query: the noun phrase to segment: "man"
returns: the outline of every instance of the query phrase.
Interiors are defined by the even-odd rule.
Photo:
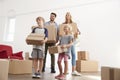
[[[50,21],[46,22],[45,25],[45,26],[54,25],[58,31],[58,26],[56,22],[55,21],[56,15],[57,17],[56,13],[53,13],[53,11],[50,15]],[[45,72],[45,67],[47,54],[48,47],[53,46],[56,44],[54,43],[46,43],[45,46],[45,55],[43,67],[42,71]],[[55,73],[56,72],[55,69],[55,55],[54,54],[50,54],[51,56],[51,73]],[[57,39],[57,38],[56,37],[56,39]]]

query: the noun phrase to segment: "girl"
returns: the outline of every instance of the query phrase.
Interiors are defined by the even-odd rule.
[[[57,44],[59,43],[60,44],[62,49],[68,48],[67,49],[67,51],[62,53],[59,53],[58,59],[58,63],[59,73],[60,71],[59,75],[55,76],[56,79],[64,79],[68,69],[68,58],[70,57],[69,53],[70,55],[70,48],[72,44],[73,40],[73,37],[71,35],[71,29],[70,25],[65,25],[64,28],[64,32],[65,34],[59,38],[59,40]],[[63,73],[63,69],[61,63],[61,62],[64,57],[64,75]]]

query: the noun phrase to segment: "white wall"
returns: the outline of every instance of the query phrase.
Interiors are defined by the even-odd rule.
[[[3,35],[4,31],[3,32],[5,23],[4,20],[5,22],[5,16],[3,16],[3,12],[4,14],[3,9],[4,11],[3,6],[3,1],[1,0],[0,3],[0,43],[1,43],[3,39]]]
[[[81,11],[80,16],[81,27],[80,28],[83,34],[81,36],[81,42],[80,49],[87,50],[90,52],[90,55],[92,59],[96,59],[99,60],[101,65],[119,66],[120,66],[120,64],[118,63],[120,59],[118,57],[120,56],[119,54],[120,52],[118,51],[120,48],[120,41],[119,43],[120,38],[119,34],[120,34],[120,16],[120,2],[114,1],[108,1],[98,4],[89,5],[84,6],[84,8],[80,7],[83,8],[79,11]]]
[[[67,1],[69,0],[62,0],[60,1],[52,0],[49,2],[48,3],[46,2],[47,0],[42,1],[38,0],[34,1],[36,0],[15,0],[9,1],[11,0],[6,0],[2,2],[2,7],[4,8],[1,8],[3,13],[1,14],[0,15],[3,18],[0,18],[0,23],[1,27],[0,32],[2,36],[0,36],[0,43],[4,43],[12,45],[14,49],[14,52],[21,50],[25,51],[24,52],[28,51],[31,52],[32,47],[27,45],[26,44],[25,39],[27,35],[31,32],[31,27],[32,25],[36,25],[35,18],[38,16],[43,16],[46,20],[47,22],[49,19],[49,14],[52,12],[56,12],[58,16],[57,17],[56,21],[60,24],[60,23],[64,22],[64,17],[66,12],[69,11],[70,11],[73,17],[73,19],[78,25],[80,29],[81,33],[80,40],[80,44],[78,48],[76,49],[81,50],[85,50],[89,51],[90,55],[90,59],[99,61],[100,66],[104,65],[115,66],[119,66],[120,68],[120,65],[118,61],[120,61],[119,57],[120,55],[120,35],[119,37],[120,32],[119,29],[120,31],[119,25],[120,27],[120,1],[118,0],[113,0],[115,1],[109,0],[84,0],[72,1],[67,4],[68,3]],[[8,12],[12,11],[10,10],[14,10],[15,11],[16,19],[16,26],[15,37],[15,41],[11,43],[7,43],[3,41],[3,35],[4,27],[6,23],[7,16],[12,15]],[[53,2],[55,3],[57,4],[53,4]]]
[[[2,13],[1,15],[2,9],[2,1],[0,4],[0,26],[2,26],[2,18],[1,20],[2,16],[1,18]],[[0,34],[3,34],[1,32],[0,30]],[[0,41],[2,39],[0,36]]]

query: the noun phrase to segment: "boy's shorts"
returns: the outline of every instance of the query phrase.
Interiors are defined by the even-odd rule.
[[[59,53],[58,60],[58,61],[62,61],[63,57],[64,59],[64,61],[68,61],[68,57],[69,57],[67,54],[63,53]]]
[[[32,54],[31,55],[33,59],[41,59],[42,58],[43,59],[44,58],[44,54],[43,50],[33,48]]]

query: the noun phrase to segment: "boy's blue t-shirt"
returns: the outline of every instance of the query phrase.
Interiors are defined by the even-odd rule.
[[[33,29],[32,32],[33,33],[45,34],[45,38],[48,37],[48,30],[45,28],[41,28],[37,27]]]
[[[48,30],[45,28],[41,28],[37,27],[33,29],[32,32],[32,33],[45,34],[45,38],[49,37],[48,36]],[[46,45],[42,44],[44,45],[33,45],[33,48],[39,49],[44,51],[45,50],[44,46]]]

